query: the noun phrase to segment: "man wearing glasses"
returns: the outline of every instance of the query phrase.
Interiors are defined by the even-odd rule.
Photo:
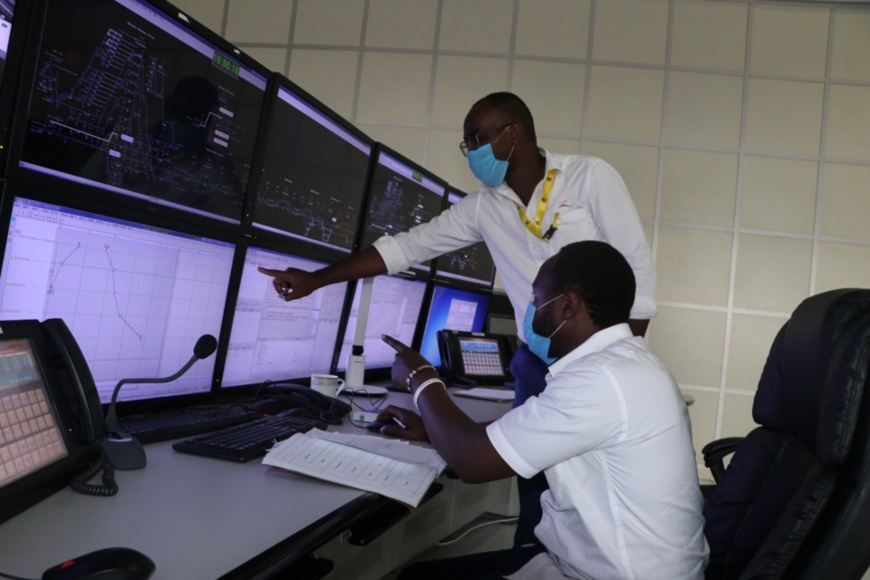
[[[634,334],[642,336],[657,308],[654,296],[656,277],[651,254],[637,213],[624,182],[615,169],[601,159],[577,155],[560,155],[538,148],[533,118],[526,104],[513,93],[501,92],[486,96],[474,104],[465,118],[460,150],[468,159],[469,167],[483,185],[432,220],[401,234],[379,238],[372,246],[344,260],[312,273],[290,268],[285,271],[261,269],[263,273],[274,277],[275,290],[286,300],[299,298],[329,284],[406,270],[410,266],[483,240],[487,245],[515,313],[518,329],[522,329],[533,281],[541,265],[569,243],[586,240],[605,241],[623,254],[633,271],[637,287],[628,325]],[[549,359],[533,354],[525,344],[515,353],[510,369],[515,378],[515,407],[544,390]],[[519,479],[520,517],[515,538],[515,545],[536,542],[532,531],[540,518],[539,495],[547,486],[541,474],[536,480]]]

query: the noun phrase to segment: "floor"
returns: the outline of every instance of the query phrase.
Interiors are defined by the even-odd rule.
[[[416,558],[412,562],[440,559],[463,555],[509,548],[512,545],[516,519],[494,514],[483,514],[483,515],[443,540]],[[381,580],[392,580],[397,576],[399,569],[387,575]]]

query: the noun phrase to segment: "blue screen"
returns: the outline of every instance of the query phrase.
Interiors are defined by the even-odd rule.
[[[486,319],[490,298],[488,294],[462,290],[436,285],[433,292],[428,315],[420,349],[421,354],[435,366],[439,367],[441,362],[437,342],[437,331],[444,329],[463,331],[483,332],[485,328]]]

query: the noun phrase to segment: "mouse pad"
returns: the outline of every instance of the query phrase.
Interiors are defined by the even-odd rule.
[[[388,395],[388,390],[383,387],[368,385],[357,386],[353,387],[345,385],[340,391],[340,394],[351,396],[356,396],[379,397]]]

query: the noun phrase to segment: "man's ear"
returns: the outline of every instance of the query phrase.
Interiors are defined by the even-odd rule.
[[[562,320],[568,320],[577,316],[581,310],[585,312],[585,304],[579,294],[572,290],[565,291],[565,298],[561,316]]]

